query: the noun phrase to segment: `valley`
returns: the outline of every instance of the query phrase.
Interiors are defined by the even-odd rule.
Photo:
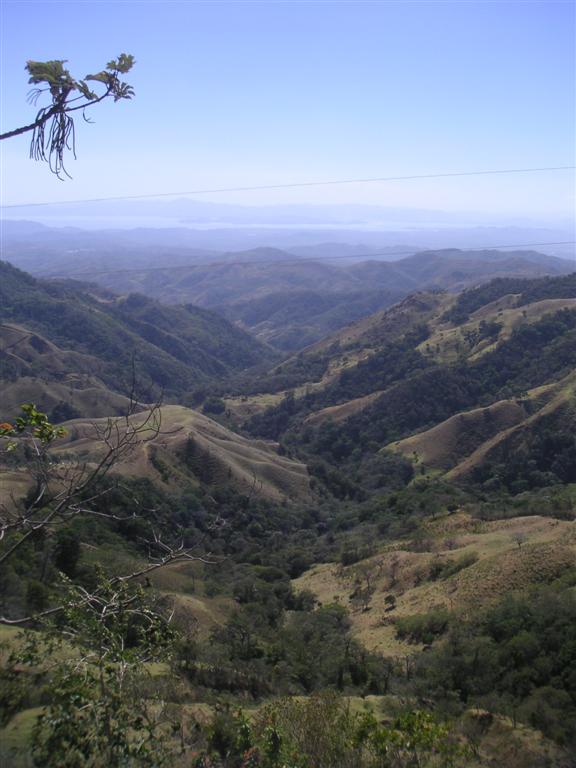
[[[571,766],[574,714],[569,637],[573,626],[576,577],[576,274],[535,275],[526,261],[517,274],[506,259],[489,258],[498,268],[478,284],[477,260],[468,276],[444,277],[410,292],[406,285],[373,311],[331,328],[302,349],[283,350],[260,311],[266,301],[278,314],[278,328],[307,320],[292,288],[281,303],[274,294],[244,301],[253,318],[233,325],[231,312],[173,303],[76,281],[39,279],[2,262],[1,363],[1,425],[14,448],[3,453],[0,475],[6,505],[35,519],[65,502],[63,524],[1,566],[3,638],[17,658],[22,638],[12,626],[30,611],[55,605],[63,576],[78,590],[92,590],[103,570],[111,580],[151,571],[137,578],[160,615],[169,615],[180,640],[170,656],[162,654],[134,679],[139,691],[161,689],[186,741],[205,751],[222,706],[243,708],[252,724],[285,696],[292,706],[330,708],[329,689],[353,719],[371,714],[388,722],[416,704],[450,720],[453,743],[473,746],[465,765],[490,766],[505,752],[510,766]],[[42,672],[42,686],[3,703],[3,754],[22,765],[34,721],[47,707],[49,676]],[[63,433],[47,439],[47,465],[32,458],[38,432],[9,432],[25,402],[34,403]],[[219,290],[242,290],[241,267],[235,264]],[[434,264],[435,274],[456,275],[463,265],[452,257]],[[373,286],[379,269],[390,277],[392,264],[368,268]],[[264,284],[277,284],[272,261]],[[232,715],[225,728],[242,728]],[[6,655],[2,674],[13,675]],[[480,657],[482,673],[469,660]]]
[[[119,294],[139,293],[170,305],[191,304],[214,311],[284,354],[304,349],[355,321],[393,305],[406,296],[420,290],[438,289],[454,292],[499,277],[534,277],[572,272],[573,260],[569,245],[553,247],[551,253],[513,247],[525,237],[530,241],[551,233],[512,231],[446,231],[440,234],[424,230],[430,240],[445,243],[460,237],[475,243],[482,237],[512,241],[510,249],[450,248],[433,249],[419,245],[406,245],[403,237],[423,238],[412,231],[386,234],[359,231],[357,237],[366,239],[369,244],[354,244],[351,233],[330,231],[327,236],[340,235],[340,241],[322,243],[317,232],[301,231],[221,230],[224,248],[217,250],[197,246],[219,243],[218,232],[187,229],[161,230],[107,230],[85,233],[82,229],[47,227],[16,221],[6,222],[3,251],[10,262],[41,277],[86,280]],[[270,247],[248,247],[251,238],[270,238]],[[244,248],[226,249],[230,244],[244,244]]]

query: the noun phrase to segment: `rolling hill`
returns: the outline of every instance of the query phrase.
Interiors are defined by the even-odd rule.
[[[166,405],[157,413],[160,421],[159,429],[146,428],[137,444],[121,456],[113,468],[112,475],[128,478],[146,478],[163,492],[176,494],[186,487],[208,487],[229,488],[247,497],[258,497],[277,502],[294,502],[311,500],[308,472],[303,464],[278,454],[276,446],[268,442],[248,439],[232,432],[205,416],[182,406]],[[62,422],[67,434],[58,443],[53,452],[53,460],[65,467],[71,460],[80,460],[87,468],[95,467],[107,450],[107,446],[100,436],[109,424],[109,417],[88,419],[78,419]],[[1,473],[4,489],[14,489],[21,493],[28,487],[29,474],[12,467]],[[149,413],[144,409],[128,418],[128,429],[136,429],[145,423]],[[119,423],[121,431],[125,423],[123,417]]]
[[[415,551],[414,543],[408,539],[385,546],[371,556],[345,568],[333,563],[318,565],[295,581],[296,589],[311,589],[322,603],[334,600],[350,605],[355,588],[365,580],[366,571],[370,574],[373,593],[369,611],[351,610],[353,633],[367,648],[397,657],[413,654],[425,644],[397,636],[398,620],[440,608],[454,613],[462,620],[470,619],[471,614],[496,602],[509,592],[552,581],[576,564],[576,541],[573,522],[535,516],[485,522],[475,519],[464,511],[427,521],[423,526],[426,538],[425,551]],[[445,566],[455,564],[454,573],[450,572]],[[443,567],[447,576],[439,578]],[[394,602],[385,599],[394,594]]]
[[[370,259],[370,248],[358,246],[357,254],[361,260],[344,257],[355,249],[338,242],[295,248],[262,247],[239,251],[193,249],[177,245],[187,232],[167,231],[164,246],[151,229],[147,240],[145,230],[86,233],[81,230],[51,230],[46,228],[19,236],[19,228],[12,226],[7,253],[21,265],[38,273],[91,280],[114,292],[143,294],[167,304],[192,304],[213,310],[280,350],[287,352],[303,349],[356,320],[388,307],[415,291],[439,289],[455,292],[501,276],[511,278],[563,274],[573,269],[570,260],[532,251],[464,250],[452,249],[420,251],[406,257],[386,256]],[[417,249],[403,249],[408,254]]]
[[[0,382],[2,389],[1,413],[4,420],[12,419],[23,402],[33,402],[56,421],[80,415],[92,418],[109,415],[118,415],[126,411],[129,404],[128,396],[108,387],[100,375],[106,367],[98,357],[85,353],[62,349],[42,336],[17,325],[3,324],[0,328]]]
[[[302,456],[319,457],[353,476],[369,456],[395,454],[410,462],[419,474],[446,472],[451,480],[501,484],[517,490],[557,482],[575,482],[576,450],[573,438],[576,414],[574,384],[576,364],[576,274],[512,282],[515,293],[509,293],[511,282],[502,279],[457,295],[422,292],[343,330],[273,369],[268,380],[260,379],[260,391],[275,393],[276,401],[269,408],[261,394],[248,394],[231,408],[243,406],[250,434],[281,440]],[[261,398],[261,409],[247,407]]]
[[[191,306],[165,306],[143,295],[117,296],[98,287],[72,281],[40,281],[5,262],[0,262],[0,321],[7,336],[2,352],[2,379],[12,381],[33,371],[38,377],[55,381],[78,374],[91,374],[115,392],[130,392],[133,370],[140,390],[153,400],[163,390],[168,397],[183,393],[199,383],[207,383],[273,359],[272,352],[246,333],[210,311]],[[20,332],[33,335],[17,340],[12,337]]]
[[[414,460],[422,467],[446,471],[449,479],[463,479],[484,466],[483,473],[488,474],[486,464],[495,461],[499,457],[521,454],[526,446],[553,426],[560,431],[562,423],[572,423],[575,417],[574,410],[576,403],[576,373],[572,372],[561,380],[529,391],[520,398],[498,401],[485,407],[459,413],[430,429],[390,445],[389,447]]]
[[[285,251],[268,248],[260,248],[247,251],[222,254],[216,263],[171,269],[140,270],[108,275],[103,271],[93,276],[95,280],[106,287],[125,292],[140,292],[167,303],[192,303],[215,310],[231,321],[251,331],[259,338],[285,351],[299,350],[360,318],[387,307],[415,291],[434,288],[456,291],[500,276],[515,277],[537,277],[548,274],[565,274],[573,268],[569,261],[531,251],[424,251],[396,261],[365,261],[349,265],[297,257]]]
[[[139,404],[130,419],[136,423],[145,418],[147,395],[152,403],[163,388],[168,402],[200,383],[220,382],[251,365],[274,359],[270,351],[243,331],[209,311],[190,306],[165,306],[141,294],[118,297],[98,287],[72,282],[39,281],[2,261],[0,287],[2,306],[0,313],[0,382],[2,389],[1,419],[13,422],[23,402],[32,402],[54,421],[66,424],[67,436],[55,453],[70,462],[72,456],[88,464],[97,460],[104,447],[98,436],[98,427],[134,408],[129,399],[134,385]],[[134,478],[145,477],[168,492],[180,492],[186,485],[215,485],[277,501],[308,499],[310,492],[306,467],[278,454],[273,444],[241,437],[203,415],[181,406],[164,405],[162,409],[163,429],[153,440],[142,444],[114,468],[116,473]],[[2,474],[3,486],[19,493],[26,490],[30,475],[9,461]]]

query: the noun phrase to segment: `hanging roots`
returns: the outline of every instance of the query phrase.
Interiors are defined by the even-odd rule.
[[[71,151],[76,159],[75,140],[75,129],[73,120],[63,111],[56,111],[48,121],[43,121],[34,129],[30,147],[30,157],[35,160],[39,160],[48,162],[50,169],[58,178],[62,179],[62,173],[71,178],[65,168],[64,161],[64,151]],[[43,117],[55,107],[51,106],[43,109],[38,113],[37,120]]]

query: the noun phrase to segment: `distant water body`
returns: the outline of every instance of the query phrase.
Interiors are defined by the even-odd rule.
[[[220,229],[305,230],[376,231],[391,232],[453,229],[457,228],[453,223],[428,221],[424,222],[390,221],[355,221],[351,222],[331,221],[320,222],[303,220],[297,221],[289,221],[281,220],[274,222],[215,220],[211,221],[191,219],[186,220],[163,217],[137,216],[132,217],[122,216],[116,217],[108,215],[104,216],[45,215],[36,210],[33,215],[18,217],[23,219],[30,220],[52,227],[74,227],[90,230],[98,229],[183,228],[207,231]],[[460,226],[475,226],[474,221]],[[17,218],[10,215],[11,220]]]

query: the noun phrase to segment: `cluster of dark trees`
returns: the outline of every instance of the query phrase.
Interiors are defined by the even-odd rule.
[[[473,471],[472,480],[487,489],[505,489],[514,495],[542,487],[576,483],[576,438],[573,428],[574,418],[573,405],[568,401],[565,406],[556,412],[544,416],[539,420],[537,429],[521,432],[518,439],[509,441],[491,452],[488,458]]]
[[[571,749],[576,746],[576,644],[576,599],[573,587],[576,582],[576,569],[572,569],[554,586],[540,589],[524,596],[510,596],[469,623],[453,621],[444,641],[421,656],[418,666],[419,689],[450,708],[455,702],[460,706],[478,705],[503,713],[528,724]],[[437,616],[435,628],[440,635],[449,625],[448,618]]]

